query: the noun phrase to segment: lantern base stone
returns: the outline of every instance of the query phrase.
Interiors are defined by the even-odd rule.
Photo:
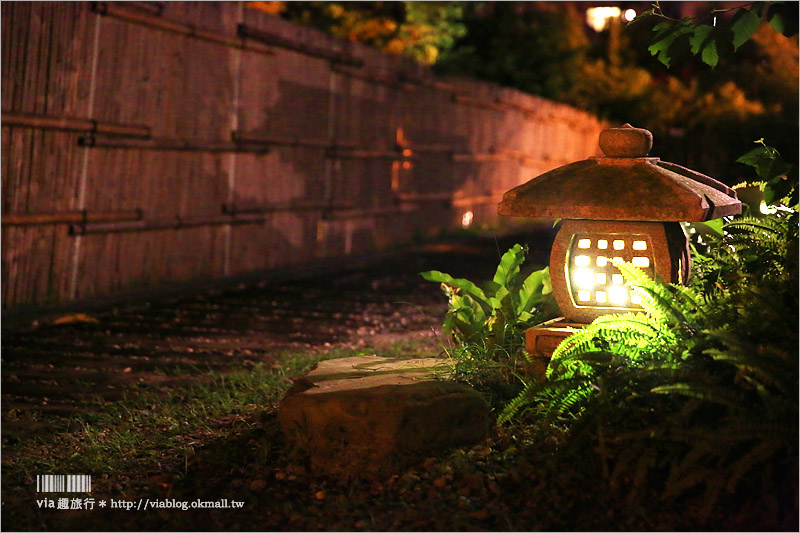
[[[543,379],[553,352],[562,340],[581,328],[584,324],[569,322],[563,317],[559,317],[526,330],[526,350],[530,357],[527,363],[527,373],[539,379]]]

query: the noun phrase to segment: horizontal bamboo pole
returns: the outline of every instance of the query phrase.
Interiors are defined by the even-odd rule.
[[[413,152],[441,152],[454,153],[458,151],[458,148],[447,144],[412,144],[410,145],[398,145],[398,149],[403,150],[410,150]]]
[[[10,213],[2,215],[2,226],[22,226],[67,223],[90,223],[101,222],[134,221],[142,219],[142,211],[137,209],[132,211],[113,211],[109,212],[89,211],[77,211],[42,213]]]
[[[504,152],[491,152],[489,153],[453,153],[451,156],[451,160],[455,162],[494,162],[516,160],[519,158]]]
[[[407,213],[413,211],[403,206],[399,207],[391,207],[373,208],[355,209],[333,210],[323,213],[322,219],[328,221],[385,216]]]
[[[432,89],[448,93],[457,94],[459,90],[455,85],[449,83],[407,74],[407,73],[402,72],[398,74],[398,78],[403,86],[409,88],[414,89],[421,87]]]
[[[124,7],[127,7],[143,11],[149,14],[156,16],[160,16],[163,12],[164,7],[163,2],[151,1],[127,1]]]
[[[372,150],[352,144],[333,144],[325,140],[315,140],[289,139],[266,135],[256,132],[246,132],[235,130],[230,133],[234,142],[242,146],[246,145],[257,144],[272,146],[305,147],[326,149],[326,157],[337,159],[358,158],[371,158],[399,160],[413,159],[412,155],[404,155],[403,150],[398,147],[390,150]]]
[[[299,147],[305,147],[327,149],[332,147],[329,141],[325,140],[314,140],[292,139],[283,138],[261,134],[256,132],[246,132],[238,130],[231,131],[232,140],[237,143],[243,144],[250,143],[260,143],[268,145]]]
[[[92,10],[102,15],[113,16],[125,21],[149,27],[211,42],[225,46],[247,49],[247,50],[269,55],[274,55],[274,51],[261,45],[255,46],[244,43],[241,38],[234,38],[225,36],[212,31],[189,24],[184,24],[161,18],[157,15],[132,9],[127,6],[127,2],[118,3],[100,2],[92,2]]]
[[[223,204],[222,208],[222,212],[230,215],[249,214],[260,214],[284,211],[313,211],[317,210],[321,211],[335,209],[352,209],[353,205],[334,205],[318,202],[289,202],[287,203],[275,204],[263,206],[253,205],[247,205],[241,206],[233,204]]]
[[[336,147],[326,150],[326,157],[334,159],[376,159],[399,160],[407,160],[414,159],[413,156],[405,156],[402,151],[394,150],[379,150],[357,149],[351,149]]]
[[[335,64],[332,65],[330,70],[335,73],[361,80],[376,84],[383,85],[393,88],[399,87],[402,83],[396,78],[376,76],[365,73],[355,72],[349,69],[343,68]]]
[[[78,140],[78,145],[83,147],[114,148],[189,151],[224,152],[246,152],[265,153],[269,152],[269,148],[263,143],[239,143],[230,141],[194,140],[175,138],[160,138],[138,139],[110,137],[82,136]]]
[[[507,109],[507,107],[499,103],[461,94],[454,94],[451,99],[457,103],[470,106],[503,111]]]
[[[457,207],[489,203],[500,200],[502,198],[504,191],[494,191],[488,195],[474,196],[467,196],[445,192],[433,193],[400,193],[395,196],[396,201],[403,203],[431,203],[442,202],[449,207]]]
[[[498,203],[502,198],[502,194],[492,194],[490,195],[453,198],[452,205],[454,207],[460,207],[478,205],[492,203]]]
[[[346,53],[337,52],[293,41],[283,36],[261,29],[244,24],[237,24],[237,34],[239,37],[251,39],[262,42],[266,44],[283,48],[298,52],[310,56],[322,58],[336,63],[340,63],[359,67],[363,65],[363,60],[352,56]]]
[[[205,217],[196,217],[184,218],[178,217],[161,219],[81,224],[70,225],[69,235],[81,235],[105,233],[132,232],[137,232],[170,229],[179,229],[230,224],[234,225],[245,224],[264,223],[265,217],[258,215],[225,215],[220,215]]]
[[[18,113],[3,111],[1,119],[2,125],[11,126],[20,126],[62,130],[121,135],[146,138],[151,135],[151,130],[147,125],[111,123],[85,118],[39,115],[24,113]]]
[[[436,193],[399,193],[395,195],[395,201],[402,203],[433,203],[442,202],[450,206],[454,197],[452,192],[438,192]]]

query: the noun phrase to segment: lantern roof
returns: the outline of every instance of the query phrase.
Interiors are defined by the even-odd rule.
[[[637,221],[703,221],[741,213],[741,204],[735,191],[717,180],[679,165],[662,161],[655,157],[646,157],[652,145],[652,132],[625,124],[621,127],[608,129],[600,133],[599,144],[604,155],[558,167],[506,192],[498,206],[498,214],[515,216]]]

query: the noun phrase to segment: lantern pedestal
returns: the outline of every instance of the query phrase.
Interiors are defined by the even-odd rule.
[[[553,351],[562,340],[581,328],[583,324],[568,321],[563,317],[559,317],[526,330],[526,350],[529,355],[528,368],[529,373],[538,379],[543,379]]]

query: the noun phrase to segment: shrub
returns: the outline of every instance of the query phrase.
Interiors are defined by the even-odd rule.
[[[426,280],[438,282],[448,300],[448,310],[444,320],[443,331],[455,341],[455,347],[450,354],[457,360],[456,375],[476,384],[495,382],[507,383],[512,381],[517,358],[524,346],[524,328],[556,316],[557,309],[553,299],[548,267],[534,271],[523,279],[520,268],[524,261],[527,249],[517,243],[503,255],[492,280],[485,283],[482,289],[467,279],[454,278],[448,274],[434,270],[420,273]]]

